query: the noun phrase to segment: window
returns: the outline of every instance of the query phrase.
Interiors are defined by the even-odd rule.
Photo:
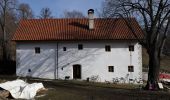
[[[114,72],[114,66],[108,66],[108,71],[110,72]]]
[[[40,47],[35,47],[35,53],[38,54],[40,53]]]
[[[106,45],[105,47],[105,51],[110,52],[111,50],[111,46],[110,45]]]
[[[83,45],[82,44],[78,44],[78,50],[82,50],[83,49]]]
[[[130,45],[129,47],[129,51],[134,51],[134,45]]]
[[[134,72],[134,66],[128,66],[128,72]]]
[[[66,47],[63,47],[63,51],[66,51],[67,50]]]

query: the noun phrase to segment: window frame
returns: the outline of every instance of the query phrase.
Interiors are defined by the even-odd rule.
[[[83,50],[83,44],[78,44],[78,50]]]
[[[134,51],[134,45],[129,45],[129,51]]]
[[[111,46],[109,45],[105,45],[105,51],[107,52],[111,52]]]
[[[41,48],[39,47],[35,47],[34,50],[35,50],[35,54],[40,54],[41,52]]]
[[[63,47],[63,51],[67,51],[67,48],[65,47]]]
[[[114,72],[114,66],[108,66],[108,72]]]
[[[134,66],[132,65],[130,66],[128,66],[128,72],[134,72]]]

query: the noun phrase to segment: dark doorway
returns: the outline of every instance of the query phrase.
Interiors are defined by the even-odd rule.
[[[81,79],[81,65],[73,65],[73,79]]]

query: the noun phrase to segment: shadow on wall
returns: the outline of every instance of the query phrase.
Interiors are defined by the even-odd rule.
[[[63,53],[62,51],[59,51],[59,59],[60,57],[59,61],[59,65],[61,65],[58,67],[62,69],[68,66],[70,64],[72,64],[78,62],[82,60],[85,60],[90,63],[90,62],[95,61],[94,57],[102,54],[97,52],[99,51],[103,48],[96,48],[98,49],[84,50],[82,52],[78,52],[74,50],[72,51],[67,51]]]
[[[0,75],[15,75],[16,71],[16,62],[11,60],[9,61],[5,61],[7,62],[0,61]]]
[[[70,51],[69,47],[67,51],[63,51],[62,49],[59,50],[59,54],[58,57],[60,58],[58,63],[59,65],[59,75],[60,73],[59,77],[62,78],[64,78],[66,76],[70,76],[70,75],[72,76],[73,72],[72,70],[73,66],[73,65],[78,64],[80,64],[83,68],[83,72],[81,73],[88,73],[88,76],[86,77],[89,77],[95,73],[91,71],[94,70],[96,70],[96,67],[90,67],[90,69],[87,67],[92,66],[94,66],[93,62],[97,62],[96,59],[96,57],[98,57],[103,54],[101,52],[103,48],[96,48],[92,47],[92,49],[89,49],[85,48],[82,50],[77,50],[76,46],[75,48],[74,46]],[[85,74],[80,77],[84,79],[85,79]],[[85,62],[89,62],[87,63],[85,65]],[[97,74],[96,72],[95,76]],[[70,77],[72,78],[73,78],[73,77]]]
[[[97,48],[92,47],[96,44],[92,45],[88,47],[86,47],[82,50],[77,50],[77,47],[72,47],[71,51],[69,47],[68,47],[67,51],[63,51],[63,49],[61,49],[60,48],[58,57],[60,58],[58,64],[59,62],[59,68],[63,69],[64,68],[70,65],[71,64],[75,64],[73,63],[77,64],[77,62],[84,61],[84,60],[89,63],[85,65],[91,65],[90,62],[93,62],[97,60],[95,59],[99,59],[97,58],[102,56],[99,56],[103,54],[104,51],[105,53],[105,45],[101,45]],[[114,49],[118,48],[122,48],[122,50],[126,50],[128,48],[128,44],[127,46],[128,43],[124,43],[122,47],[122,45],[114,45],[114,46],[110,43],[107,44],[112,45],[111,48]],[[63,47],[62,45],[61,47]],[[127,47],[125,47],[126,45]],[[79,62],[78,64],[80,64]],[[92,49],[89,49],[90,48]]]
[[[19,53],[23,55],[16,54],[18,55],[17,61],[21,62],[16,64],[20,66],[24,66],[26,67],[22,67],[18,69],[19,74],[27,76],[38,77],[48,77],[49,74],[49,77],[54,77],[55,63],[54,59],[56,55],[55,56],[55,52],[54,48],[50,48],[50,50],[49,50],[46,48],[41,50],[43,51],[39,54],[35,55],[32,51],[26,53],[19,51],[21,52]],[[89,50],[90,49],[85,48],[82,50],[77,50],[77,47],[75,47],[72,49],[67,48],[69,49],[67,51],[63,51],[63,49],[60,49],[59,52],[58,57],[60,58],[58,62],[59,68],[59,69],[64,70],[65,73],[69,73],[70,71],[70,70],[66,68],[73,65],[71,64],[77,64],[78,61],[78,64],[81,64],[81,62],[89,62],[89,63],[85,65],[89,66],[94,65],[90,63],[93,62],[98,62],[95,60],[103,54],[103,51],[105,51],[104,46],[106,45],[102,45],[98,48],[94,48],[93,45],[90,47],[87,48],[93,48]],[[112,48],[124,48],[124,46],[120,45],[114,45],[116,46],[112,46]],[[93,66],[90,70],[96,70],[95,66],[94,68]],[[86,69],[85,72],[89,72],[89,70],[90,69]],[[125,49],[127,49],[126,47]],[[23,51],[25,51],[24,49]],[[95,57],[96,59],[94,59]]]
[[[29,52],[25,53],[25,56],[23,52],[21,57],[21,55],[20,54],[18,58],[19,62],[21,61],[22,62],[21,66],[25,66],[26,67],[21,67],[17,70],[19,70],[19,74],[21,74],[23,76],[37,77],[42,78],[47,78],[45,77],[49,74],[54,76],[55,75],[51,73],[54,73],[54,51],[52,50],[53,51],[48,51],[48,49],[42,49],[44,50],[40,53],[42,54],[35,55]],[[20,62],[19,64],[18,62],[19,66],[20,66]]]

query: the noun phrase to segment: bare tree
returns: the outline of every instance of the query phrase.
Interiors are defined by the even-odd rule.
[[[133,34],[142,45],[146,49],[149,56],[149,66],[148,79],[146,87],[146,89],[158,89],[159,74],[160,68],[160,58],[162,50],[163,45],[167,36],[169,24],[170,24],[170,0],[117,0],[118,5],[115,11],[116,12],[110,12],[112,13],[110,17],[115,17],[115,16],[123,18],[126,23],[131,30]],[[144,35],[144,39],[142,40],[138,39],[134,30],[130,22],[129,16],[130,17],[134,17],[140,20],[137,21],[140,21],[140,25],[143,26],[145,34]]]
[[[18,15],[19,19],[29,19],[34,17],[32,10],[28,4],[22,3],[21,3],[18,8]]]
[[[64,17],[67,18],[85,18],[85,17],[82,12],[76,11],[77,10],[69,11],[65,10],[64,13]]]
[[[102,3],[102,7],[98,12],[98,16],[101,17],[107,18],[112,17],[116,16],[114,15],[116,14],[114,13],[119,11],[116,11],[118,6],[119,6],[119,1],[117,0],[112,1],[114,0],[104,0]]]
[[[51,8],[42,8],[40,14],[39,18],[43,19],[52,18],[53,18],[52,13],[50,9]]]
[[[10,35],[7,25],[12,23],[10,22],[13,18],[14,19],[12,11],[13,8],[14,10],[16,1],[14,0],[0,0],[0,24],[2,32],[2,39],[1,43],[2,41],[3,55],[3,60],[5,61],[9,60],[9,53],[7,47],[8,41],[10,37]],[[11,20],[9,20],[10,18]]]

